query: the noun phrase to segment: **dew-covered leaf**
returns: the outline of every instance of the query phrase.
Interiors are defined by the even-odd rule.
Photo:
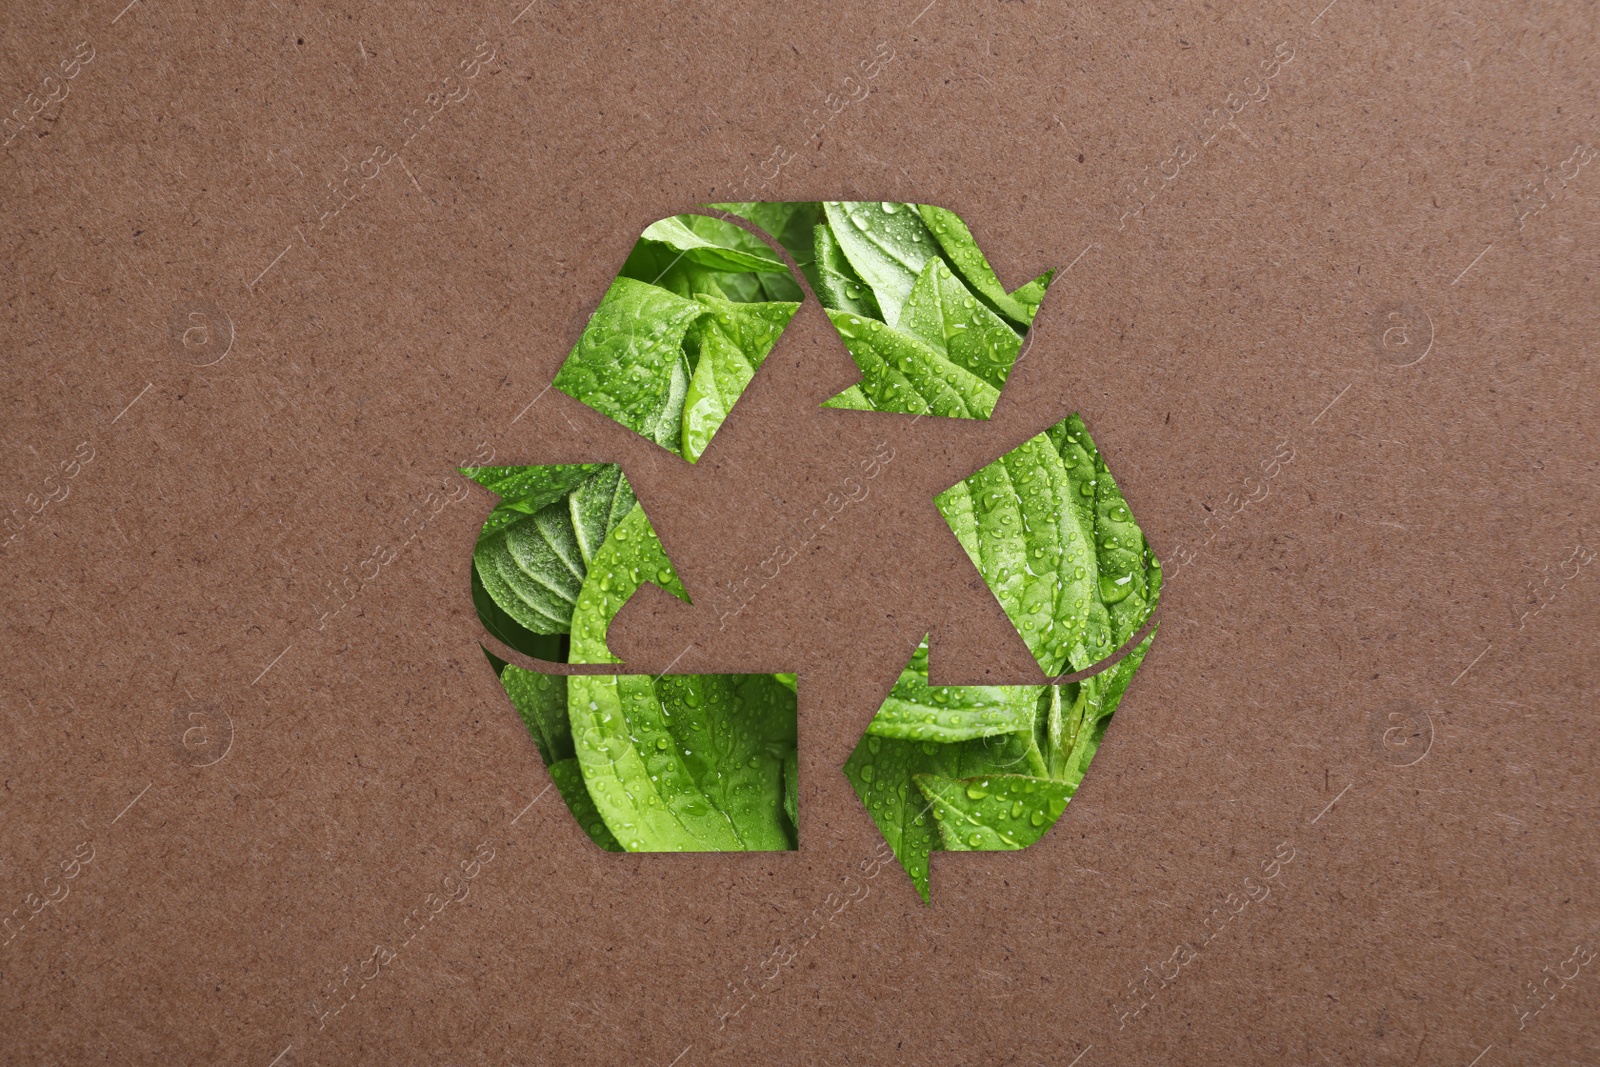
[[[580,550],[565,501],[555,502],[505,527],[478,545],[474,552],[474,565],[488,593],[518,624],[537,634],[560,634],[570,630],[572,608],[584,578],[584,568]]]
[[[797,309],[803,293],[788,266],[761,237],[724,219],[687,214],[658,221],[646,229],[575,347],[556,375],[554,384],[564,392],[691,462],[698,458]]]
[[[621,851],[596,809],[583,783],[573,743],[568,714],[568,681],[566,677],[527,670],[505,663],[485,651],[500,676],[501,684],[537,745],[558,792],[579,824],[594,843],[609,851]]]
[[[1134,673],[1153,642],[1154,630],[1123,659],[1080,681],[1046,686],[928,686],[926,644],[915,653],[846,764],[846,775],[925,900],[930,853],[941,848],[971,850],[1022,848],[1036,841],[1060,813],[1080,782]],[[1001,457],[935,498],[948,523],[1047,675],[1098,667],[1127,643],[1149,619],[1160,584],[1160,569],[1081,420],[1073,416]]]
[[[919,214],[938,243],[944,255],[956,268],[966,282],[987,304],[1019,326],[1025,328],[1031,324],[1044,295],[1054,271],[1047,271],[1012,293],[1007,293],[962,219],[954,213],[935,205],[918,205]]]
[[[889,327],[876,320],[831,310],[827,313],[864,376],[856,389],[876,411],[988,419],[999,395],[997,389],[913,335]],[[841,395],[823,405],[831,408],[850,407],[855,401]]]
[[[898,323],[902,309],[928,258],[938,254],[938,246],[914,205],[900,203],[844,202],[826,202],[824,214],[831,233],[856,274],[871,290],[886,324],[893,327]]]
[[[1066,736],[1065,743],[1068,747],[1058,771],[1052,771],[1052,775],[1076,785],[1083,777],[1131,680],[1141,665],[1153,642],[1156,628],[1152,628],[1150,634],[1124,658],[1109,668],[1078,683],[1082,694],[1082,709],[1077,728]],[[1066,686],[1053,687],[1064,690]]]
[[[704,310],[700,302],[630,278],[618,277],[587,324],[581,338],[554,378],[554,387],[642,435],[659,442],[665,424],[675,429],[682,410],[673,410],[675,376],[687,387],[687,367],[683,346],[684,334]]]
[[[752,675],[572,676],[569,680],[573,734],[584,782],[607,826],[627,851],[752,851],[792,849],[795,845],[785,805],[784,765],[794,750],[796,731],[795,694],[766,674]]]
[[[1097,582],[1101,601],[1108,607],[1109,623],[1107,655],[1123,645],[1144,625],[1156,605],[1162,578],[1161,564],[1153,555],[1102,455],[1093,443],[1080,416],[1075,413],[1046,432],[1078,486],[1077,516],[1082,529],[1090,531],[1095,546]],[[1083,482],[1087,480],[1093,488],[1093,498],[1085,497]],[[1092,498],[1092,508],[1081,506]],[[1074,666],[1084,670],[1089,663]]]
[[[568,710],[583,780],[601,815],[622,847],[630,851],[779,849],[793,847],[790,818],[783,812],[784,760],[796,752],[796,692],[768,674],[756,675],[583,675],[568,677]],[[641,507],[634,508],[596,553],[574,610],[571,661],[577,663],[617,662],[604,644],[609,623],[642,583],[655,582],[686,601],[687,596]]]
[[[653,582],[688,603],[689,599],[642,507],[636,505],[612,531],[595,555],[576,597],[572,613],[570,662],[577,664],[621,663],[606,646],[606,633],[614,617],[643,583]]]
[[[976,299],[942,259],[930,258],[924,266],[905,305],[899,327],[928,344],[952,362],[986,381],[997,389],[1003,386],[1020,352],[1022,337],[988,307]]]
[[[1096,596],[1094,550],[1087,534],[1074,517],[1078,491],[1050,440],[1041,433],[935,497],[939,509],[1046,674],[1062,674],[1073,650],[1085,645],[1085,632],[1099,635],[1105,631],[1105,609]]]
[[[537,639],[569,633],[574,604],[593,555],[623,516],[635,506],[635,498],[619,467],[610,463],[560,466],[476,468],[469,475],[503,496],[486,522],[474,551],[474,583],[484,594],[477,598],[481,618],[491,633],[522,652],[551,659],[547,641]]]
[[[814,231],[814,273],[810,279],[819,299],[825,308],[857,315],[881,321],[882,313],[872,290],[855,271],[841,249],[831,230],[826,225],[818,224]]]
[[[787,265],[770,251],[762,242],[748,231],[725,221],[704,216],[685,215],[663,219],[647,227],[642,234],[643,239],[659,242],[679,253],[682,257],[710,270],[729,273],[787,271]]]
[[[928,774],[959,778],[1004,774],[1041,774],[1042,766],[1030,739],[1018,734],[1001,734],[974,740],[946,744],[881,737],[869,734],[863,738],[843,768],[868,812],[925,901],[928,897],[929,855],[941,846],[931,804],[915,786],[915,775]]]
[[[916,786],[930,804],[943,848],[959,851],[1015,850],[1027,847],[1039,839],[1063,813],[1075,787],[1067,782],[1022,775],[994,775],[961,779],[923,773],[915,777]]]
[[[478,536],[480,541],[510,523],[539,510],[548,504],[567,497],[577,487],[587,481],[605,464],[572,464],[562,465],[472,467],[460,468],[460,473],[483,486],[501,498]]]
[[[705,205],[712,209],[721,210],[750,222],[762,230],[792,255],[804,272],[813,258],[813,230],[821,215],[822,205],[816,202],[738,202]]]
[[[682,454],[690,462],[697,461],[800,305],[786,302],[734,303],[710,297],[700,297],[706,312],[694,326],[698,343],[698,360],[688,388],[683,411]]]
[[[947,742],[970,740],[1005,733],[1024,733],[1033,729],[1039,686],[931,686],[928,682],[927,664],[928,646],[924,639],[867,729],[870,735],[908,740]]]
[[[746,219],[762,219],[796,258],[863,375],[863,381],[828,401],[824,407],[987,419],[1021,349],[1021,343],[1050,277],[1048,273],[1007,296],[963,224],[949,212],[892,202],[827,202],[790,204],[722,204]],[[942,242],[924,219],[932,219],[946,232]],[[797,223],[817,220],[808,239]]]
[[[578,823],[593,843],[606,851],[615,852],[625,851],[607,826],[588,791],[583,779],[579,760],[575,757],[553,763],[549,769],[554,784]]]
[[[798,760],[797,751],[785,757],[783,770],[784,786],[784,809],[798,836]]]
[[[489,634],[502,643],[530,657],[557,662],[566,662],[570,643],[567,634],[538,634],[522,626],[491,597],[474,562],[472,569],[472,589],[473,601],[480,621]]]
[[[1160,582],[1160,569],[1080,419],[1073,415],[1045,433],[1036,436],[935,497],[940,511],[1047,675],[1088,669],[1112,654],[1148,620]]]
[[[567,709],[566,677],[533,671],[508,664],[500,672],[501,684],[538,747],[546,766],[575,757]]]
[[[803,292],[782,258],[761,237],[724,219],[694,214],[684,214],[659,221],[646,229],[626,259],[620,275],[689,298],[708,296],[740,302],[799,301]]]

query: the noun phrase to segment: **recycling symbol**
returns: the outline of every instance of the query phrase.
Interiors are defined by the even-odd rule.
[[[645,229],[552,382],[554,387],[691,464],[699,459],[805,299],[818,299],[862,377],[823,406],[854,411],[987,420],[1019,355],[1052,273],[1007,293],[960,217],[936,206],[903,203],[767,202],[724,204],[658,221]],[[797,677],[791,674],[625,674],[605,642],[610,623],[641,584],[654,583],[687,602],[685,589],[620,465],[597,463],[462,469],[499,498],[473,548],[472,586],[479,619],[496,642],[528,659],[580,667],[563,674],[519,666],[484,648],[562,797],[588,837],[603,850],[632,852],[788,850],[798,848]],[[925,901],[932,851],[1018,850],[1037,842],[1064,812],[1152,640],[1161,569],[1081,418],[1073,414],[938,494],[940,512],[1052,684],[937,686],[929,684],[927,637],[913,653],[842,770]]]

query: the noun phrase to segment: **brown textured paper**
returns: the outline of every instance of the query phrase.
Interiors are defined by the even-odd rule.
[[[1597,999],[1595,522],[1596,24],[1585,5],[1308,3],[1223,9],[940,1],[846,6],[484,4],[447,8],[94,2],[12,10],[2,32],[5,341],[0,456],[6,666],[0,698],[0,1058],[9,1063],[804,1063],[1013,1064],[1286,1063],[1548,1064],[1593,1059]],[[960,213],[1008,287],[1059,266],[1030,346],[989,423],[820,411],[855,371],[815,304],[803,308],[699,465],[690,467],[552,389],[549,381],[643,225],[708,200],[826,198],[926,201]],[[612,648],[645,671],[800,671],[801,850],[787,854],[607,856],[584,840],[484,660],[468,585],[471,544],[492,500],[452,472],[487,451],[500,463],[621,461],[696,603],[648,592],[618,617]],[[1038,846],[1015,854],[935,855],[933,905],[922,906],[839,770],[917,637],[932,629],[937,682],[1027,675],[1033,661],[931,503],[935,493],[1072,411],[1081,411],[1167,571],[1159,635],[1068,812]],[[752,571],[883,442],[895,460],[722,630],[716,591]]]

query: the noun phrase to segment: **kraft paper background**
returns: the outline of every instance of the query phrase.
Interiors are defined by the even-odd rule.
[[[0,439],[4,664],[0,715],[0,1059],[6,1063],[883,1064],[1578,1064],[1600,1059],[1596,680],[1597,313],[1596,10],[1585,3],[1078,4],[1048,3],[691,4],[225,5],[98,1],[12,6],[1,20],[4,360]],[[710,200],[877,199],[936,203],[962,214],[1008,287],[1060,267],[993,421],[915,420],[818,409],[856,375],[815,303],[803,308],[699,465],[692,468],[546,386],[637,235],[648,222]],[[610,856],[583,839],[484,659],[468,586],[471,544],[493,499],[452,472],[491,453],[496,463],[622,462],[696,603],[646,588],[612,630],[631,670],[800,672],[801,850],[783,855]],[[936,682],[1030,681],[1033,661],[933,507],[933,494],[1072,411],[1081,411],[1167,572],[1159,634],[1068,812],[1038,846],[1016,854],[936,855],[925,908],[839,770],[916,641],[932,630]],[[881,444],[894,460],[722,629],[727,597]]]

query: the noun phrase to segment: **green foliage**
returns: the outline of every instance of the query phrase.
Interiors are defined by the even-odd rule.
[[[638,851],[767,850],[797,848],[797,701],[793,675],[555,675],[504,664],[492,658],[507,694],[536,743],[558,789],[587,835],[603,849]],[[593,553],[570,615],[571,663],[616,663],[604,642],[609,622],[643,582],[654,581],[681,597],[685,594],[641,507],[635,504]]]
[[[527,670],[492,659],[558,790],[591,840],[607,850],[651,851],[792,849],[797,846],[796,699],[794,675],[556,675]],[[683,214],[647,228],[555,379],[556,387],[693,463],[703,452],[797,308],[802,292],[783,260],[757,236],[724,220]],[[507,645],[535,658],[585,665],[619,663],[605,643],[611,621],[641,585],[651,581],[686,601],[688,595],[620,468],[613,464],[470,468],[462,472],[500,496],[479,537],[473,560],[474,599],[486,628]]]
[[[1076,786],[1068,782],[1021,775],[993,775],[963,779],[931,775],[917,775],[916,786],[928,800],[944,849],[963,851],[1011,850],[1024,848],[1038,840],[1063,812]]]
[[[612,531],[638,505],[620,467],[609,463],[565,466],[466,468],[461,472],[502,497],[480,532],[473,556],[475,581],[488,596],[490,605],[479,604],[489,628],[513,647],[549,647],[532,640],[532,635],[557,635],[570,633],[573,608],[593,558]]]
[[[988,419],[1053,274],[1048,271],[1008,295],[964,224],[954,213],[933,206],[883,202],[827,202],[817,203],[713,205],[761,226],[795,257],[863,375],[862,382],[827,402],[824,407]]]
[[[827,407],[986,419],[993,411],[1052,276],[1049,271],[1008,294],[960,218],[938,207],[888,203],[811,202],[715,205],[765,230],[774,243],[724,219],[682,214],[647,227],[556,377],[555,387],[692,463],[703,454],[798,308],[803,292],[779,248],[798,265],[863,376]],[[794,675],[546,674],[490,658],[561,794],[591,841],[609,851],[793,850],[798,842],[797,684]],[[926,640],[914,652],[843,770],[925,900],[933,851],[1027,848],[1045,833],[1070,801],[1153,637],[1153,630],[1121,660],[1077,681],[1057,684],[930,686]],[[1048,678],[1100,667],[1146,627],[1159,595],[1162,572],[1082,421],[1074,414],[937,495],[937,506]],[[499,496],[473,551],[473,597],[486,628],[504,643],[529,656],[578,665],[617,664],[605,641],[611,621],[640,586],[650,581],[687,601],[688,593],[620,468],[610,463],[473,469],[463,472]]]
[[[1083,777],[1126,687],[1153,639],[1153,631],[1135,650],[1108,670],[1078,682],[1059,685],[928,687],[926,671],[926,642],[919,649],[845,765],[845,774],[924,900],[928,898],[929,856],[939,849],[979,850],[1026,847],[1050,828]],[[970,701],[985,698],[1015,716],[1008,720],[972,721],[960,729],[910,736],[899,719],[905,704],[920,706],[928,693],[941,689],[952,696],[932,717],[941,723],[961,724]],[[968,697],[963,691],[983,691],[984,698]],[[946,714],[943,708],[960,702],[964,706]],[[1005,792],[1005,805],[993,798]]]
[[[1087,669],[1113,653],[1143,625],[1154,605],[1162,573],[1111,474],[1077,414],[1015,448],[936,497],[937,506],[1047,675]]]
[[[571,723],[578,759],[588,791],[606,824],[628,851],[717,851],[793,849],[797,844],[785,806],[784,765],[796,751],[796,695],[768,675],[578,675],[568,678]]]
[[[1153,637],[1153,632],[1116,664],[1077,682],[1042,686],[929,686],[926,641],[917,649],[846,764],[846,775],[925,900],[928,894],[929,855],[938,849],[977,850],[1023,848],[1037,840],[1059,816],[1078,785]],[[1149,620],[1160,587],[1160,569],[1079,416],[1072,415],[937,496],[939,509],[1048,676],[1094,668],[1125,646]]]
[[[510,666],[492,657],[503,687],[537,745],[559,791],[589,837],[603,849],[637,851],[793,849],[797,846],[796,749],[796,687],[793,675],[555,675]],[[570,641],[568,663],[616,663],[604,640],[611,621],[642,583],[654,582],[683,599],[688,599],[651,525],[615,465],[588,465],[580,476],[559,468],[500,468],[468,472],[483,483],[530,496],[501,499],[474,559],[475,573],[497,576],[478,585],[493,610],[483,620],[499,636],[525,618]],[[503,508],[518,516],[515,522],[497,518]]]
[[[785,263],[760,237],[725,220],[696,215],[680,215],[656,222],[645,230],[554,379],[554,387],[689,461],[695,463],[797,309],[802,292]]]

